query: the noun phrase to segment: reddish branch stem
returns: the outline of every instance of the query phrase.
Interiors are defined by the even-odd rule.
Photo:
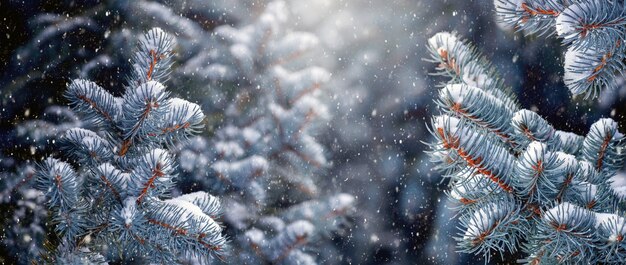
[[[13,193],[19,189],[22,186],[30,180],[34,175],[34,173],[30,172],[15,186],[13,188],[11,191],[11,193]]]
[[[469,114],[463,107],[461,103],[455,103],[451,105],[453,106],[449,106],[452,111],[458,115],[467,118],[471,120],[477,124],[487,129],[492,132],[499,137],[505,142],[510,144],[514,148],[517,144],[511,140],[509,136],[501,132],[496,128],[495,128],[486,122],[479,118]]]
[[[490,170],[485,168],[481,165],[482,161],[482,157],[473,157],[462,148],[460,146],[460,142],[458,138],[446,137],[444,132],[442,128],[437,128],[438,132],[443,141],[444,148],[450,149],[454,149],[467,163],[471,167],[477,170],[477,172],[486,176],[492,181],[497,184],[502,189],[507,192],[511,193],[513,192],[513,188],[504,182],[501,178],[497,176]],[[451,142],[446,139],[448,138],[454,138]]]
[[[499,222],[495,222],[487,231],[483,232],[476,238],[472,240],[472,244],[475,246],[480,244],[484,241],[486,237],[490,235],[493,231],[498,226]]]
[[[78,95],[77,97],[82,100],[86,102],[88,104],[95,110],[103,115],[108,121],[112,122],[113,120],[109,113],[106,112],[99,107],[93,100],[89,98],[85,95]]]
[[[137,204],[140,204],[144,196],[146,196],[150,188],[154,187],[154,183],[158,177],[161,177],[165,175],[162,171],[160,163],[157,163],[156,167],[153,171],[152,173],[153,173],[149,180],[147,181],[142,190],[140,195],[138,196],[137,200]]]
[[[148,222],[152,224],[160,226],[170,230],[176,235],[181,235],[191,237],[195,237],[199,243],[208,248],[214,251],[220,251],[222,247],[218,246],[215,246],[203,240],[206,236],[206,234],[204,233],[200,233],[196,235],[190,234],[187,229],[182,228],[163,222],[153,219],[148,219]]]
[[[529,18],[530,17],[540,15],[544,15],[557,17],[560,13],[558,11],[550,9],[534,8],[529,7],[526,3],[522,3],[521,7],[528,15],[528,17],[523,17],[524,22],[528,20]]]
[[[188,122],[186,122],[182,124],[177,124],[173,126],[169,127],[164,127],[166,128],[161,129],[161,134],[165,134],[167,133],[174,132],[181,129],[186,129],[190,127],[190,123]],[[148,136],[154,137],[158,135],[155,133],[150,133],[149,132]]]
[[[101,175],[100,178],[111,191],[117,200],[121,203],[122,201],[121,197],[117,190],[114,187],[110,181],[103,175]]]
[[[605,156],[608,146],[612,137],[613,136],[609,133],[604,139],[600,149],[598,153],[598,156],[596,169],[599,171],[602,169],[604,156]]]

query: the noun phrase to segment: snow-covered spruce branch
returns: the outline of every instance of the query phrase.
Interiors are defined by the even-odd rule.
[[[233,89],[222,125],[216,130],[213,138],[197,137],[180,149],[180,165],[192,181],[189,186],[199,185],[216,192],[232,194],[225,220],[231,226],[237,229],[233,247],[239,254],[239,263],[308,264],[317,261],[306,246],[331,241],[322,237],[337,233],[347,224],[346,217],[353,212],[354,197],[347,194],[332,195],[318,190],[316,177],[328,164],[324,148],[316,138],[318,127],[328,119],[328,110],[321,98],[324,85],[330,78],[330,73],[320,67],[312,66],[308,59],[320,41],[311,33],[289,31],[288,24],[288,8],[284,1],[274,1],[250,24],[239,27],[221,26],[215,29],[215,48],[206,54],[188,61],[182,69],[189,74],[211,80],[213,85]]]
[[[167,199],[175,183],[177,163],[175,158],[168,149],[192,135],[202,128],[203,114],[197,105],[178,98],[170,98],[162,83],[167,76],[174,44],[173,38],[159,28],[154,28],[141,37],[132,60],[133,72],[127,76],[127,86],[123,97],[115,97],[93,82],[81,79],[73,80],[65,93],[73,109],[92,130],[77,128],[67,130],[61,140],[60,153],[68,162],[50,157],[41,162],[37,174],[37,187],[44,193],[60,243],[52,256],[58,264],[86,258],[95,263],[102,263],[105,259],[118,260],[142,260],[160,263],[194,260],[204,262],[223,257],[226,240],[222,233],[222,229],[215,219],[220,215],[220,203],[218,199],[204,192],[197,192]]]
[[[625,57],[625,48],[623,42],[626,35],[626,6],[623,1],[601,0],[583,0],[579,1],[559,0],[494,0],[497,14],[502,22],[530,34],[536,33],[543,34],[557,34],[568,48],[565,54],[564,66],[565,70],[563,80],[573,95],[583,95],[587,98],[595,98],[603,88],[615,89],[616,79],[622,74],[626,67],[623,62]]]
[[[504,91],[500,81],[494,78],[495,71],[476,50],[453,34],[442,31],[429,40],[433,61],[439,63],[438,73],[451,75],[452,81],[440,88],[437,106],[442,113],[433,117],[431,131],[436,140],[429,144],[431,158],[450,180],[449,198],[457,205],[460,215],[460,233],[457,238],[459,250],[484,256],[488,261],[494,252],[501,254],[522,251],[527,255],[521,262],[533,264],[570,263],[623,263],[626,259],[626,220],[622,215],[624,208],[624,177],[615,173],[623,166],[625,141],[615,121],[606,118],[596,121],[585,136],[557,130],[536,113],[518,107],[513,96]]]

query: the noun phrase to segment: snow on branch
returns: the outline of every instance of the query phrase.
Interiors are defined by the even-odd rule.
[[[319,139],[321,129],[327,127],[331,111],[327,106],[329,83],[333,76],[329,71],[319,66],[316,56],[322,54],[318,37],[311,33],[290,29],[289,8],[287,1],[270,1],[256,18],[243,25],[224,25],[216,28],[207,45],[207,53],[188,60],[180,69],[185,77],[204,86],[208,84],[229,89],[220,100],[225,102],[223,120],[213,133],[194,138],[187,145],[180,146],[179,159],[185,180],[184,187],[192,191],[200,187],[230,197],[224,202],[231,211],[225,214],[226,223],[235,230],[237,235],[233,243],[233,251],[238,253],[236,262],[247,263],[251,261],[272,264],[314,264],[320,255],[317,248],[310,248],[309,245],[322,245],[332,249],[330,235],[341,234],[350,224],[350,217],[354,212],[354,196],[346,194],[336,194],[331,190],[322,190],[317,187],[322,174],[331,165],[326,148]],[[211,102],[208,90],[204,90],[200,96]]]
[[[198,192],[171,198],[176,179],[177,160],[169,149],[196,133],[203,127],[204,115],[199,106],[178,98],[171,98],[161,82],[165,81],[169,70],[173,38],[160,29],[156,28],[147,32],[140,40],[133,62],[135,71],[129,78],[124,96],[116,98],[94,83],[86,80],[74,80],[68,87],[67,96],[73,109],[83,121],[92,123],[89,129],[75,128],[67,130],[62,138],[58,154],[67,159],[68,163],[51,157],[42,162],[37,174],[38,189],[45,194],[52,217],[55,232],[62,237],[63,244],[51,248],[53,260],[58,263],[73,262],[78,260],[103,263],[105,259],[161,263],[185,260],[195,260],[205,263],[225,257],[226,241],[220,225],[216,220],[220,215],[222,209],[218,199],[203,192]]]
[[[448,195],[461,215],[459,227],[462,233],[456,238],[459,250],[484,256],[488,262],[494,253],[501,255],[522,251],[526,257],[520,261],[534,264],[545,263],[621,263],[624,257],[623,232],[624,221],[620,215],[625,209],[625,182],[623,175],[615,173],[624,165],[624,135],[619,132],[617,123],[607,117],[594,122],[585,137],[556,129],[535,112],[508,105],[504,101],[512,102],[502,87],[483,88],[470,85],[458,76],[463,66],[474,62],[478,65],[489,66],[477,51],[468,49],[469,45],[449,33],[440,33],[431,39],[431,51],[438,71],[450,71],[451,83],[443,87],[435,100],[441,114],[433,116],[430,129],[434,139],[429,145],[431,159],[450,181],[450,189]],[[525,16],[524,23],[543,23],[559,5],[549,6],[551,1],[544,2],[544,6],[534,5],[535,1],[530,1],[515,12]],[[455,44],[448,54],[449,43]],[[501,3],[512,4],[509,0]]]
[[[494,0],[497,15],[503,23],[510,25],[529,34],[556,34],[568,48],[565,54],[564,67],[565,71],[563,79],[565,84],[573,95],[582,95],[586,98],[597,98],[600,91],[606,88],[613,90],[616,86],[616,78],[622,75],[626,67],[623,62],[626,53],[622,44],[625,38],[626,18],[626,6],[623,1],[599,0],[587,0],[577,1],[555,0],[542,1],[538,0]]]

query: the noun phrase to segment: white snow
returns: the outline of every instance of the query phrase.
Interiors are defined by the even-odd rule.
[[[97,168],[99,172],[107,176],[107,178],[111,176],[117,175],[121,173],[116,167],[111,164],[107,162],[100,165]]]
[[[269,167],[269,163],[264,157],[256,155],[237,161],[227,162],[229,161],[218,161],[212,164],[212,169],[225,177],[229,178],[236,185],[245,185],[255,174],[262,173],[266,172]]]
[[[229,50],[232,56],[237,59],[240,64],[239,66],[245,69],[249,70],[254,68],[254,60],[255,56],[254,54],[250,49],[250,48],[243,44],[233,44],[229,49]]]
[[[596,223],[596,227],[600,225],[600,224],[607,223],[611,221],[611,219],[614,219],[618,217],[617,215],[608,213],[595,213]]]
[[[152,80],[141,84],[134,89],[131,95],[135,100],[141,102],[147,99],[159,99],[165,91],[165,87],[160,83],[156,81]]]
[[[581,136],[571,132],[567,132],[558,130],[555,132],[555,136],[559,138],[561,142],[566,143],[577,142]]]
[[[618,172],[617,174],[608,179],[608,183],[610,184],[610,188],[613,193],[614,194],[621,200],[622,200],[626,199],[626,174],[622,172]]]
[[[531,111],[526,109],[521,109],[514,114],[512,118],[512,123],[517,124],[524,124],[525,122],[525,118],[531,116],[535,113]]]
[[[173,171],[172,157],[168,151],[160,148],[156,148],[143,156],[143,160],[149,168],[150,171],[154,170],[157,165],[160,166],[160,170],[167,176],[163,179],[170,177],[166,175],[170,175]],[[140,169],[144,170],[148,168],[139,167],[135,169]],[[143,174],[138,172],[133,173],[136,174]],[[151,174],[153,173],[148,173]]]
[[[86,137],[95,138],[102,138],[94,132],[90,130],[79,128],[73,128],[68,130],[64,133],[64,138],[66,138],[71,141],[77,144],[81,142],[83,138],[88,138]]]
[[[147,51],[153,50],[156,51],[160,50],[158,44],[160,43],[160,39],[167,35],[167,33],[160,28],[157,27],[153,28],[141,37],[140,42],[144,44],[145,46]]]
[[[545,212],[543,218],[548,221],[552,221],[553,220],[560,224],[567,222],[571,215],[579,212],[580,211],[587,211],[587,210],[576,205],[568,202],[564,202],[556,206]]]
[[[489,230],[495,225],[501,221],[501,219],[508,213],[501,207],[495,203],[491,203],[475,211],[474,212],[470,220],[467,224],[467,229],[464,234],[463,239],[466,240],[473,240],[484,232]]]
[[[303,92],[308,92],[304,90],[310,89],[317,85],[322,85],[330,80],[331,74],[321,67],[308,67],[302,70],[296,71],[290,71],[281,66],[274,66],[272,69],[267,81],[268,86],[275,87],[277,82],[279,83],[282,91],[280,92],[287,94],[289,100],[294,100],[297,96],[301,96]],[[307,93],[314,92],[311,91]]]
[[[227,157],[235,157],[233,158],[239,157],[245,154],[245,150],[236,142],[232,141],[221,141],[216,143],[214,147],[216,152],[222,156]]]
[[[446,85],[440,92],[440,95],[446,97],[450,96],[450,99],[456,103],[462,103],[465,95],[466,97],[472,91],[476,89],[476,88],[462,84],[448,84],[450,85]]]
[[[284,233],[290,235],[294,235],[298,237],[303,237],[312,235],[312,234],[315,229],[315,227],[309,222],[304,220],[300,220],[292,223],[287,226],[283,232]]]
[[[547,148],[546,144],[537,141],[533,141],[528,145],[527,150],[523,153],[524,157],[530,161],[535,164],[541,161],[543,162],[546,152]]]
[[[121,188],[124,189],[128,188],[128,183],[131,183],[131,178],[132,174],[131,173],[123,172],[120,175],[121,182],[122,184]]]
[[[461,121],[457,118],[446,115],[442,115],[438,116],[435,116],[433,120],[433,124],[436,129],[442,129],[447,133],[453,135],[457,135],[457,131],[459,127]]]
[[[218,233],[221,233],[222,229],[218,223],[210,217],[203,212],[201,208],[190,202],[185,198],[176,197],[162,202],[170,205],[175,206],[183,210],[177,218],[179,220],[185,220],[192,219],[196,221],[202,221],[203,223],[202,227],[207,228]]]
[[[236,71],[234,70],[229,66],[223,64],[215,63],[211,63],[213,64],[208,65],[203,72],[204,73],[204,77],[208,78],[210,80],[226,80],[235,78],[236,74]],[[195,73],[195,70],[191,71]]]
[[[598,188],[597,185],[585,182],[580,182],[577,187],[578,187],[578,192],[579,192],[582,199],[584,199],[584,204],[588,204],[594,201],[596,197]]]
[[[600,62],[601,55],[592,56],[599,53],[592,48],[587,49],[584,51],[577,49],[573,46],[570,46],[565,54],[564,63],[564,68],[565,70],[563,78],[564,82],[571,92],[575,95],[581,94],[585,92],[585,86],[576,85],[576,83],[583,82],[588,82],[587,79],[592,76],[594,68],[598,66]],[[588,65],[587,69],[580,69],[582,65]]]
[[[121,212],[121,215],[124,220],[125,225],[129,225],[132,224],[134,217],[137,212],[136,205],[136,198],[134,197],[128,197],[124,202],[124,207]]]
[[[590,131],[595,130],[599,131],[597,132],[602,132],[611,131],[615,132],[613,136],[612,137],[613,140],[617,140],[623,138],[624,136],[623,134],[619,132],[617,122],[610,118],[602,118],[595,122],[591,127]]]
[[[330,113],[327,106],[324,104],[322,104],[318,98],[311,96],[304,96],[297,101],[288,112],[292,113],[291,116],[298,112],[301,116],[298,118],[303,118],[308,115],[311,111],[315,114],[317,119],[326,119],[330,117]]]
[[[161,163],[162,165],[171,162],[169,161],[170,155],[170,154],[167,150],[159,148],[158,148],[151,150],[150,154],[145,155],[147,156],[150,155],[158,160],[157,162]]]
[[[563,11],[559,15],[556,20],[556,31],[558,35],[563,38],[567,38],[571,35],[579,34],[577,29],[581,27],[579,21],[581,19],[579,15],[586,13],[581,9],[580,4],[572,4]]]
[[[596,228],[602,226],[606,227],[611,229],[609,237],[607,240],[610,242],[614,242],[618,241],[618,237],[621,236],[623,241],[624,234],[626,234],[626,219],[615,214],[603,213],[595,213],[596,221]]]
[[[467,198],[467,193],[476,191],[482,189],[486,189],[489,187],[486,185],[491,185],[494,183],[490,181],[485,181],[489,178],[482,174],[476,174],[469,172],[462,172],[458,177],[459,181],[455,182],[448,195],[455,200],[459,201]]]
[[[103,143],[101,138],[99,136],[98,138],[94,137],[83,137],[80,142],[87,150],[91,152],[94,151],[100,147],[102,147],[104,143]]]
[[[588,194],[590,197],[595,198],[596,194],[597,194],[598,186],[593,184],[587,183],[586,182],[586,186]]]
[[[182,219],[190,218],[194,216],[206,216],[202,210],[197,206],[191,202],[187,200],[189,198],[187,198],[176,197],[171,199],[163,201],[163,202],[168,204],[177,206],[181,208],[185,209],[184,214],[184,216],[180,216],[181,220]]]
[[[261,230],[254,228],[245,232],[245,237],[253,243],[257,245],[261,245],[262,242],[265,238],[264,234]]]
[[[330,208],[333,210],[341,210],[339,211],[346,209],[350,207],[353,207],[355,200],[354,196],[346,193],[341,193],[331,197],[329,201]]]
[[[459,39],[453,34],[448,32],[439,32],[429,39],[428,42],[429,46],[433,48],[438,51],[445,51],[449,53],[451,52],[451,51],[457,43],[460,43]]]
[[[488,75],[485,68],[476,61],[469,61],[464,67],[462,72],[463,72],[462,76],[463,82],[471,86],[476,86],[474,87],[485,89],[492,85],[496,82],[492,77]]]
[[[560,130],[556,130],[553,136],[555,140],[555,144],[554,147],[562,151],[569,153],[576,153],[580,147],[580,143],[581,144],[584,138],[574,133],[562,131]]]
[[[245,127],[241,132],[241,133],[246,144],[251,145],[257,142],[262,137],[261,133],[254,129],[249,127]]]
[[[578,160],[572,155],[566,153],[560,152],[555,152],[553,153],[557,158],[557,160],[559,163],[555,169],[564,173],[561,177],[565,178],[565,175],[569,173],[574,173],[577,171],[578,165]]]
[[[170,109],[168,113],[165,118],[166,122],[173,123],[177,123],[175,124],[187,122],[194,124],[201,122],[201,118],[203,118],[202,112],[200,106],[196,104],[180,98],[172,98],[168,100]],[[175,120],[177,121],[172,120],[172,116],[180,113],[185,113],[185,116],[180,120]],[[192,120],[192,118],[196,118],[196,120]]]
[[[217,198],[203,191],[199,191],[195,192],[189,193],[176,197],[176,199],[183,200],[187,201],[192,203],[197,200],[205,200],[203,199],[208,198],[211,200],[217,200]]]

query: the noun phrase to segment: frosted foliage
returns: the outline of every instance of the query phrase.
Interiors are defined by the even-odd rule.
[[[577,86],[576,84],[583,82],[591,82],[591,79],[594,74],[594,69],[599,69],[596,67],[600,66],[602,58],[602,54],[598,51],[592,48],[587,50],[581,50],[571,47],[565,52],[564,67],[566,70],[563,77],[565,84],[575,90],[572,91],[573,94],[580,94],[584,92],[584,86]],[[581,64],[587,64],[591,67],[583,68],[576,67]]]
[[[570,219],[570,216],[574,214],[576,212],[580,210],[581,209],[577,206],[567,202],[554,207],[546,212],[546,217],[544,218],[551,218],[559,222],[560,223],[566,222],[566,220]]]
[[[481,255],[489,262],[494,253],[501,255],[520,252],[526,255],[522,262],[552,261],[577,263],[618,262],[623,258],[622,232],[623,222],[615,218],[624,209],[623,184],[621,173],[616,173],[623,165],[624,136],[618,129],[618,124],[612,118],[601,118],[591,125],[585,136],[558,130],[536,112],[517,107],[513,95],[506,92],[498,79],[492,79],[494,86],[483,88],[473,87],[457,74],[469,68],[488,69],[489,64],[479,53],[458,48],[451,52],[441,43],[448,41],[469,45],[448,33],[440,33],[430,39],[432,62],[437,63],[437,73],[453,79],[437,93],[436,104],[442,114],[433,114],[430,130],[435,139],[428,152],[437,169],[449,180],[450,189],[447,193],[460,216],[459,235],[456,239],[458,251]],[[542,23],[549,23],[548,8],[558,8],[557,2],[513,1],[496,1],[500,12],[508,12],[505,19],[513,19],[520,13],[529,13],[523,19],[534,27]],[[581,80],[587,83],[589,76],[583,76]],[[588,55],[594,51],[590,48],[584,52]],[[597,75],[594,70],[583,74]],[[570,58],[565,59],[580,60],[577,56]],[[475,70],[474,74],[487,73]],[[496,77],[497,69],[491,69]]]
[[[465,231],[464,238],[466,240],[475,240],[481,235],[483,231],[490,230],[493,226],[497,224],[490,220],[499,220],[507,214],[504,210],[500,209],[496,206],[493,207],[489,207],[483,208],[475,212],[473,217],[467,225],[467,230]]]
[[[449,94],[451,98],[455,103],[459,103],[463,102],[463,96],[469,92],[464,92],[464,86],[460,84],[452,84],[454,85],[450,85],[446,86],[446,90],[445,91]],[[469,86],[467,90],[472,90],[473,88]],[[444,93],[444,90],[442,90],[442,93]]]
[[[450,33],[446,32],[441,32],[436,34],[428,40],[428,42],[429,46],[434,47],[437,52],[441,53],[450,51],[454,49],[455,49],[455,45],[460,45],[459,43],[459,39],[454,35]]]
[[[134,198],[129,198],[125,200],[123,209],[121,212],[121,216],[125,225],[131,225],[133,221],[137,212],[136,206]]]
[[[321,252],[338,252],[331,240],[335,234],[344,236],[356,204],[354,195],[338,192],[336,188],[320,189],[317,184],[328,184],[331,176],[327,174],[332,165],[326,141],[322,138],[334,113],[332,107],[328,105],[330,89],[341,89],[327,85],[336,77],[320,63],[327,56],[317,34],[297,28],[294,18],[290,13],[290,4],[280,0],[259,6],[259,12],[241,23],[217,26],[206,43],[206,52],[185,62],[179,70],[193,83],[210,84],[205,89],[209,94],[219,90],[226,92],[218,99],[223,102],[212,131],[177,147],[183,182],[183,189],[195,190],[202,189],[227,196],[224,217],[226,225],[234,228],[233,251],[238,254],[233,256],[234,263],[300,264],[323,263],[328,259]],[[205,102],[213,99],[199,93]]]
[[[555,0],[543,1],[527,0],[523,1],[503,0],[494,0],[497,15],[501,23],[510,28],[515,28],[529,34],[535,33],[558,36],[568,48],[565,53],[563,81],[573,96],[582,95],[587,99],[598,97],[603,89],[616,89],[615,77],[620,76],[624,68],[622,61],[624,57],[624,49],[622,43],[625,37],[624,33],[626,10],[623,2],[602,0],[566,1]]]
[[[188,219],[190,223],[186,224],[182,224],[183,227],[191,227],[194,225],[199,225],[214,231],[221,233],[222,230],[219,224],[215,222],[215,220],[204,213],[202,209],[192,202],[188,201],[187,198],[180,198],[178,197],[164,201],[165,204],[173,205],[182,210],[179,210],[177,218],[183,219]]]
[[[495,11],[497,13],[501,15],[503,21],[515,20],[518,19],[516,15],[517,12],[523,12],[522,4],[526,1],[524,0],[507,0],[503,1],[494,1]]]
[[[330,208],[334,211],[340,211],[348,208],[353,205],[355,201],[354,197],[352,195],[346,194],[340,194],[335,196],[331,197]]]
[[[151,30],[146,34],[141,37],[139,41],[144,46],[146,50],[153,50],[155,51],[161,49],[162,45],[161,47],[159,41],[159,36],[166,34],[161,28],[156,28]]]
[[[454,117],[446,116],[437,116],[436,118],[435,116],[433,123],[435,128],[444,128],[452,134],[460,135],[464,135],[461,133],[457,133],[457,128],[459,128],[460,120]]]
[[[69,84],[65,93],[70,105],[84,126],[67,129],[60,138],[54,155],[61,158],[48,157],[42,161],[32,176],[50,215],[46,225],[55,242],[42,242],[40,256],[32,259],[36,262],[66,264],[106,264],[108,260],[125,263],[130,261],[163,263],[179,259],[192,259],[202,263],[222,257],[226,242],[220,224],[213,218],[218,218],[220,210],[219,201],[205,193],[196,193],[180,197],[173,196],[178,167],[171,149],[202,128],[204,116],[199,106],[179,98],[169,99],[169,93],[161,82],[167,73],[172,40],[166,32],[155,27],[139,39],[135,55],[129,61],[136,71],[129,75],[123,96],[117,98],[94,82],[76,78]],[[149,63],[143,60],[151,57]]]
[[[579,6],[573,5],[568,8],[567,11],[560,14],[559,15],[556,20],[556,31],[558,35],[563,37],[569,35],[573,34],[577,34],[578,21],[576,19],[577,15],[575,14],[580,14],[582,10]]]
[[[574,156],[560,152],[555,152],[556,158],[559,162],[559,166],[555,169],[560,170],[561,170],[565,172],[575,172],[578,165],[578,162]]]
[[[626,179],[624,172],[625,140],[619,125],[624,120],[626,8],[623,0],[364,1],[360,0],[190,0],[182,1],[138,0],[126,1],[7,1],[3,21],[0,86],[0,204],[2,210],[0,263],[15,264],[319,264],[620,264],[626,261],[625,219]]]
[[[609,179],[610,187],[612,191],[616,196],[622,200],[626,199],[626,174],[622,173],[619,173]]]
[[[138,101],[143,101],[153,99],[160,98],[165,88],[161,83],[154,81],[149,81],[143,84],[142,84],[134,89],[133,93],[129,95],[134,98],[132,99]]]
[[[183,112],[185,112],[185,116],[182,117],[182,120],[189,120],[196,113],[201,111],[199,106],[198,105],[179,98],[174,98],[169,100],[169,104],[172,109],[174,109],[178,111],[187,110]]]
[[[215,144],[215,147],[217,151],[221,156],[226,157],[233,157],[235,158],[240,157],[245,154],[245,152],[243,148],[236,142],[232,142],[228,141],[230,142],[219,142]],[[254,142],[256,141],[251,141]]]
[[[492,77],[487,74],[489,73],[482,72],[478,72],[472,73],[472,71],[467,71],[463,73],[462,79],[465,84],[472,86],[484,88],[487,88],[493,85],[495,81],[494,81]],[[474,69],[478,67],[480,67],[474,62],[470,62],[466,67],[469,69]]]

